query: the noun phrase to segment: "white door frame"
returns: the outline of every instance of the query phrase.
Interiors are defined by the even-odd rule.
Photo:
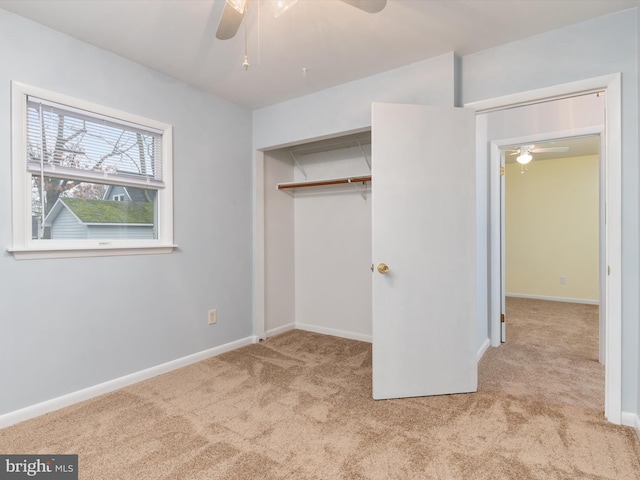
[[[622,308],[621,287],[621,205],[622,201],[621,190],[621,106],[621,75],[618,73],[510,95],[492,99],[465,104],[465,107],[473,108],[480,113],[561,98],[599,89],[605,90],[606,111],[605,124],[605,201],[607,209],[605,231],[605,264],[607,268],[604,296],[605,304],[605,416],[611,423],[621,424],[621,371],[622,363],[621,314]],[[489,165],[490,187],[490,207],[486,217],[491,219],[489,258],[500,258],[500,225],[499,221],[500,209],[499,153],[497,166],[486,158],[486,145],[478,150],[478,161]],[[500,305],[500,265],[493,262],[488,265],[490,306]],[[495,326],[495,314],[490,323],[489,335],[494,346],[496,334],[499,342],[500,325]],[[491,144],[492,152],[499,149],[499,145]]]
[[[265,210],[265,178],[264,151],[260,150],[254,150],[254,188],[253,192],[254,218],[254,230],[253,241],[254,261],[253,270],[254,274],[253,281],[253,336],[256,342],[260,340],[266,339],[265,324]]]
[[[491,281],[490,292],[501,292],[500,295],[492,295],[490,306],[490,334],[491,346],[499,346],[504,340],[503,330],[504,326],[501,320],[501,313],[505,313],[503,309],[504,305],[502,300],[505,294],[503,281],[504,277],[504,210],[504,186],[502,181],[505,177],[491,174],[490,196],[491,252],[491,258],[499,258],[501,262],[491,262]],[[584,136],[604,136],[604,125],[598,126],[556,131],[531,135],[493,140],[490,144],[490,161],[489,166],[490,172],[499,172],[501,167],[504,167],[504,156],[501,148],[514,145],[539,144],[547,142]],[[598,260],[600,278],[604,275],[607,265]],[[600,218],[599,231],[606,229],[604,218]],[[599,287],[602,296],[606,293],[599,279]],[[605,250],[606,239],[599,248]],[[599,202],[604,203],[605,199],[600,197]],[[606,158],[603,152],[600,158]],[[601,335],[603,340],[605,335]]]

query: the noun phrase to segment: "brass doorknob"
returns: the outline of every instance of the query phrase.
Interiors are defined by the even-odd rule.
[[[383,263],[379,263],[377,267],[378,272],[382,274],[384,274],[388,272],[389,271],[389,267],[387,265]]]

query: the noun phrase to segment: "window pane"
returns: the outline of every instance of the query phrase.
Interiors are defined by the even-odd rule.
[[[118,185],[107,185],[55,177],[32,175],[32,239],[157,239],[157,220],[157,190]]]
[[[28,159],[28,168],[47,171],[58,168],[87,173],[129,177],[133,179],[149,179],[162,180],[162,138],[160,134],[97,117],[87,112],[72,111],[42,103],[37,99],[30,99],[28,103],[28,141],[27,145]]]

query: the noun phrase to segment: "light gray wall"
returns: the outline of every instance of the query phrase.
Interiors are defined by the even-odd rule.
[[[252,335],[252,193],[251,112],[141,66],[0,9],[0,187],[0,414],[5,413],[185,356]],[[11,185],[10,84],[11,79],[159,120],[174,126],[175,240],[180,248],[172,254],[139,256],[16,261],[5,249],[11,245]],[[218,308],[218,325],[207,326],[207,310]]]
[[[638,395],[639,369],[638,348],[640,343],[638,330],[639,318],[638,292],[640,288],[640,274],[638,252],[638,200],[639,188],[638,165],[638,74],[637,9],[632,9],[505,45],[462,58],[462,94],[464,103],[499,97],[509,94],[620,72],[622,76],[622,138],[622,310],[622,328],[623,334],[622,357],[622,411],[636,413],[640,412]]]

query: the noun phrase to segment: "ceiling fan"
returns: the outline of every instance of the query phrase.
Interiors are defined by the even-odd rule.
[[[554,147],[537,147],[534,145],[524,145],[519,147],[507,149],[513,151],[508,155],[518,155],[516,161],[522,165],[521,173],[524,173],[526,171],[525,166],[527,164],[533,159],[532,153],[557,153],[569,151],[569,147],[564,146]]]
[[[246,13],[250,0],[225,0],[225,6],[217,30],[216,37],[221,40],[231,39],[235,36]],[[382,10],[386,6],[387,0],[340,0],[342,2],[369,13],[376,13]],[[292,7],[298,0],[272,0],[274,15],[277,17]],[[265,0],[255,0],[259,2]]]

